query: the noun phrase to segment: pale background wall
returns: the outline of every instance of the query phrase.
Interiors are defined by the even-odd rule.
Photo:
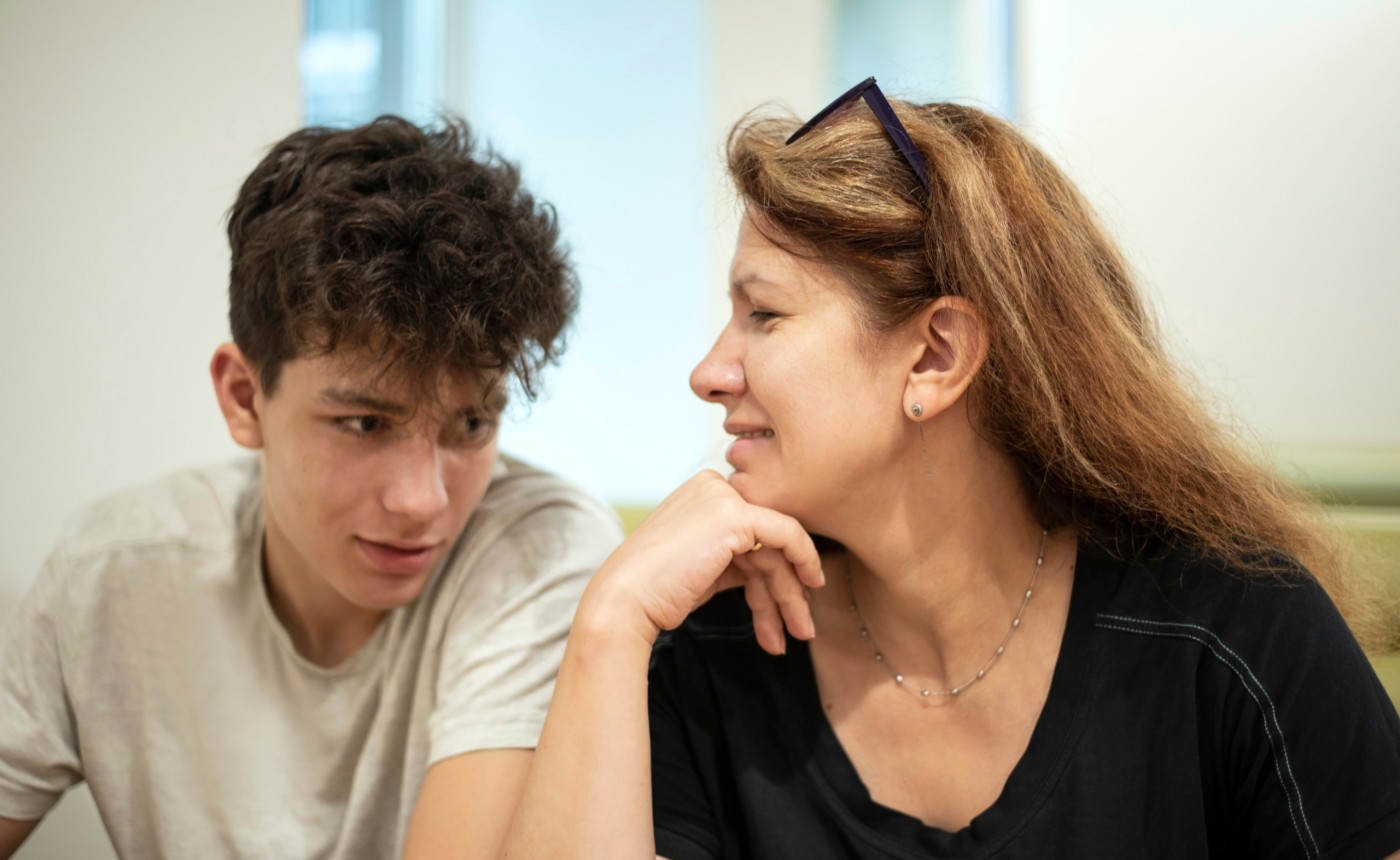
[[[1396,253],[1400,221],[1400,4],[1386,0],[1277,0],[1243,3],[1179,0],[1168,3],[1125,3],[1112,0],[1034,0],[1025,4],[1024,121],[1069,167],[1118,233],[1157,299],[1165,321],[1189,364],[1267,440],[1400,444],[1400,363],[1394,350],[1400,316],[1400,274]]]
[[[223,430],[205,370],[214,344],[225,337],[227,251],[221,220],[239,185],[268,144],[297,127],[300,115],[296,53],[301,30],[300,4],[278,0],[209,3],[180,0],[0,0],[0,269],[0,519],[0,615],[27,587],[66,514],[96,496],[187,464],[216,459],[235,449]],[[62,803],[19,854],[23,858],[97,858],[113,855],[85,789]]]
[[[1265,438],[1400,444],[1400,365],[1388,350],[1400,314],[1393,237],[1400,233],[1400,52],[1400,3],[1353,0],[1277,0],[1222,4],[1198,0],[1145,4],[1090,0],[1025,0],[1021,3],[1019,99],[1026,123],[1083,183],[1139,265],[1180,353]],[[209,351],[226,334],[223,212],[265,146],[299,124],[297,47],[301,32],[301,4],[266,0],[213,4],[157,0],[0,0],[0,288],[0,405],[0,617],[26,588],[67,512],[112,489],[231,452],[204,373]],[[851,82],[830,51],[841,8],[834,0],[712,0],[709,6],[704,146],[716,152],[722,128],[757,102],[779,100],[807,115]],[[80,792],[64,802],[19,855],[24,858],[105,856],[91,804]],[[716,223],[694,236],[714,299],[710,318],[664,322],[715,332],[734,221],[715,170],[707,193]],[[945,65],[936,82],[925,81],[906,44],[903,65],[871,69],[897,93],[940,98],[987,85],[975,63]],[[617,421],[620,410],[646,404],[627,379],[590,380],[574,372],[575,408],[578,422]],[[973,32],[988,25],[978,0],[945,4],[957,26]],[[676,456],[694,464],[712,450],[702,433]],[[622,424],[613,449],[596,458],[626,458],[627,433]]]

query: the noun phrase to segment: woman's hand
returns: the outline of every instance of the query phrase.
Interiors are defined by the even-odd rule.
[[[810,538],[795,519],[748,503],[718,474],[709,470],[694,477],[671,494],[606,561],[592,579],[575,614],[547,716],[503,855],[512,858],[626,858],[651,860],[656,856],[652,808],[648,666],[659,631],[677,627],[695,608],[721,588],[744,586],[761,646],[772,654],[784,651],[784,624],[797,637],[809,638],[814,630],[804,588],[823,584],[820,561]]]
[[[706,470],[696,475],[667,497],[603,565],[586,591],[576,620],[596,618],[606,623],[627,623],[652,642],[661,630],[676,628],[692,611],[719,590],[743,586],[760,646],[774,655],[785,652],[784,624],[796,638],[810,639],[815,632],[804,588],[824,585],[819,557],[808,534],[794,518],[746,502],[717,472]]]

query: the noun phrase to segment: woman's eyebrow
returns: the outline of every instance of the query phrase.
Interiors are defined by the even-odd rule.
[[[762,284],[772,286],[778,286],[776,283],[755,272],[750,272],[736,278],[731,282],[729,290],[731,297],[740,299],[749,300],[748,286],[752,284]]]

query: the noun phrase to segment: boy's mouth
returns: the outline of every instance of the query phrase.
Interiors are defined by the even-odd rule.
[[[395,544],[373,541],[356,537],[357,542],[361,550],[375,568],[384,573],[395,575],[414,575],[420,573],[431,564],[439,544]]]

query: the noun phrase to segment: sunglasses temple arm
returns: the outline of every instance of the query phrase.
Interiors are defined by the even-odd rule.
[[[890,105],[878,88],[873,87],[863,91],[862,96],[919,179],[926,192],[931,192],[931,183],[925,160],[913,143],[907,132]]]

